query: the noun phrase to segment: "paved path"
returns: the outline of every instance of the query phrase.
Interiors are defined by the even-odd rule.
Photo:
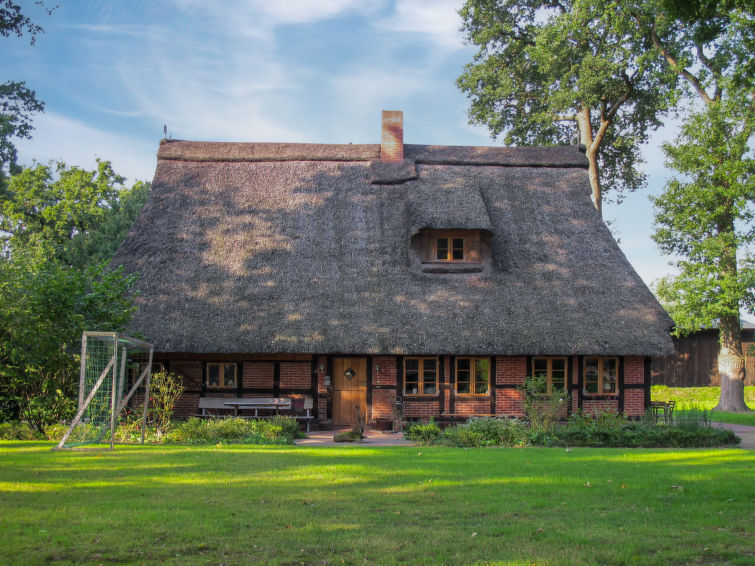
[[[339,432],[350,430],[349,426],[329,431],[313,431],[309,433],[308,438],[294,441],[296,445],[307,446],[344,446],[355,445],[371,447],[382,446],[409,446],[412,444],[403,438],[403,434],[390,432],[377,431],[369,428],[365,430],[365,438],[358,443],[350,443],[346,442],[334,443],[333,436]]]
[[[712,425],[721,428],[725,428],[731,430],[742,439],[740,444],[735,446],[739,448],[751,450],[755,450],[755,427],[743,425],[735,424],[713,422]]]

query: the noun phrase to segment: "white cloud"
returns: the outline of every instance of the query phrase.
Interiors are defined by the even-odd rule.
[[[463,49],[463,35],[460,29],[462,22],[458,12],[463,4],[463,0],[435,0],[431,2],[424,0],[398,0],[393,14],[379,21],[377,25],[384,30],[417,36],[430,41],[445,49]]]
[[[96,166],[96,157],[111,161],[116,172],[125,176],[132,182],[137,179],[152,180],[156,164],[156,156],[160,135],[156,129],[153,145],[131,138],[102,131],[82,123],[48,111],[35,117],[34,139],[20,141],[16,144],[19,151],[19,162],[29,166],[33,160],[42,163],[61,160],[69,165],[92,169]]]

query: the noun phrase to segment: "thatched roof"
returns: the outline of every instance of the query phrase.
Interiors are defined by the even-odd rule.
[[[151,196],[113,262],[140,273],[138,309],[130,330],[140,332],[162,352],[272,353],[573,354],[654,355],[674,352],[667,332],[672,322],[628,263],[592,205],[584,155],[575,148],[500,148],[405,146],[405,162],[385,167],[379,163],[380,145],[251,144],[171,141],[161,144]],[[481,230],[490,239],[490,267],[479,273],[445,274],[423,272],[413,262],[409,241],[422,228]]]

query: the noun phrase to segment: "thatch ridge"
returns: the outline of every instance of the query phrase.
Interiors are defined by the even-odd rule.
[[[201,162],[333,161],[369,161],[380,158],[380,144],[334,144],[203,142],[163,139],[158,152],[158,160],[169,160]],[[587,167],[588,163],[583,152],[575,146],[530,147],[441,146],[405,144],[404,149],[405,159],[425,164],[522,166],[531,167]]]
[[[370,185],[369,161],[307,159],[278,161],[230,159],[240,149],[262,151],[261,144],[190,145],[198,142],[163,143],[150,198],[113,261],[140,275],[138,309],[130,330],[140,332],[162,352],[545,355],[659,355],[674,352],[668,332],[672,322],[621,252],[591,202],[587,172],[580,164],[572,167],[417,164],[418,178],[399,185]],[[490,268],[481,273],[449,274],[427,273],[414,264],[410,250],[413,232],[424,227],[486,229],[490,235]],[[164,151],[172,146],[181,149],[182,159],[164,159]],[[185,160],[204,147],[208,159]],[[531,156],[530,148],[514,148],[509,157],[521,152]]]

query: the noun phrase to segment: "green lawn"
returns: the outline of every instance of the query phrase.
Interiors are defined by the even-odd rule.
[[[662,386],[651,386],[651,400],[656,401],[662,401],[677,400],[677,410],[700,409],[712,410],[718,402],[720,394],[720,387],[683,387],[677,388]],[[714,421],[720,422],[755,426],[755,386],[745,386],[745,402],[754,412],[745,414],[713,411],[711,416]]]
[[[755,452],[738,449],[701,450],[547,449],[370,448],[357,446],[325,448],[225,446],[174,446],[120,447],[114,452],[53,452],[49,443],[0,442],[0,562],[4,564],[308,564],[374,563],[393,564],[752,564],[755,559],[755,481]]]

